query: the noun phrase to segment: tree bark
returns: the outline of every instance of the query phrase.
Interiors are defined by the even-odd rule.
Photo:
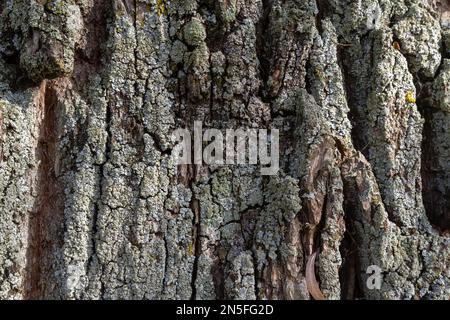
[[[0,0],[0,299],[312,299],[321,294],[327,299],[448,299],[450,292],[450,1],[414,0]],[[174,165],[174,143],[170,136],[177,128],[193,128],[194,121],[202,121],[204,128],[263,128],[280,130],[280,170],[276,176],[261,176],[259,166]],[[368,287],[368,267],[375,265],[382,270],[381,289]],[[319,294],[310,288],[318,283]]]

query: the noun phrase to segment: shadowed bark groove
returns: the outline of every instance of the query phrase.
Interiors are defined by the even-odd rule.
[[[38,299],[50,294],[58,283],[54,277],[55,268],[53,259],[55,251],[61,246],[61,227],[63,222],[62,209],[63,202],[61,186],[58,182],[56,169],[58,132],[58,90],[54,84],[43,82],[36,100],[40,122],[39,134],[37,138],[36,155],[38,166],[36,170],[36,190],[34,206],[30,215],[28,237],[26,277],[24,298],[29,299]]]

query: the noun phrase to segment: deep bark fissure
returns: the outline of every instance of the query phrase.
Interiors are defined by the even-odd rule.
[[[323,20],[329,16],[330,9],[330,5],[327,0],[316,0],[316,4],[318,11],[317,16],[316,14],[315,21],[316,27],[320,34],[324,33],[323,32],[323,26],[322,24]]]
[[[83,19],[85,27],[85,40],[84,47],[75,49],[74,70],[72,76],[72,83],[77,90],[82,94],[83,94],[90,79],[94,75],[99,74],[104,67],[107,57],[104,56],[105,51],[104,46],[108,38],[107,22],[111,14],[112,5],[110,1],[106,0],[96,0],[89,12],[83,12]]]
[[[442,59],[440,64],[436,71],[434,79],[430,79],[419,75],[414,77],[414,81],[415,85],[418,90],[417,97],[417,106],[420,113],[424,120],[422,145],[421,162],[422,196],[427,216],[430,222],[435,228],[441,232],[450,231],[450,188],[443,192],[439,188],[445,175],[444,169],[439,168],[439,157],[442,156],[434,147],[433,141],[437,138],[435,115],[439,112],[443,113],[434,106],[439,102],[432,100],[433,94],[430,89],[433,83],[443,70],[443,65],[445,54],[445,49],[442,45],[441,50]]]
[[[344,187],[345,198],[344,203],[344,210],[345,214],[344,218],[345,224],[345,231],[343,239],[339,247],[340,254],[342,259],[342,264],[339,271],[339,277],[341,288],[341,299],[348,300],[353,300],[362,298],[361,292],[359,288],[361,281],[358,275],[360,273],[358,253],[358,245],[354,229],[352,222],[354,218],[354,213],[355,211],[351,202],[354,196],[352,194],[346,193],[347,187]]]
[[[422,185],[423,191],[423,200],[427,215],[430,222],[435,228],[441,232],[450,231],[450,189],[448,189],[446,193],[439,189],[439,186],[444,178],[445,172],[438,168],[438,156],[433,148],[433,141],[436,133],[432,125],[435,111],[428,109],[431,107],[424,107],[421,113],[425,120],[423,135],[422,149],[421,170]]]
[[[440,232],[445,232],[450,230],[450,199],[450,188],[443,192],[439,190],[445,173],[443,169],[439,167],[439,157],[443,156],[434,148],[433,141],[436,140],[435,114],[443,111],[438,111],[434,104],[439,103],[433,100],[433,94],[430,89],[442,71],[444,57],[441,62],[433,78],[411,72],[413,75],[414,85],[417,91],[416,96],[416,100],[417,108],[423,118],[424,122],[422,134],[421,155],[421,167],[422,199],[426,214],[431,224]],[[408,69],[412,69],[408,58]],[[443,56],[443,47],[441,47],[441,55]]]
[[[361,115],[360,105],[358,108],[358,101],[354,93],[354,88],[356,88],[360,85],[357,81],[351,74],[352,67],[351,63],[348,59],[348,52],[346,55],[347,48],[343,47],[338,47],[337,54],[338,59],[340,62],[340,68],[342,73],[344,89],[346,94],[346,99],[348,104],[349,110],[348,118],[352,126],[351,136],[355,149],[362,153],[367,159],[368,155],[368,143],[364,131],[364,122]]]
[[[220,246],[216,246],[214,253],[216,257],[216,258],[213,265],[211,269],[211,271],[213,278],[214,288],[215,298],[221,300],[226,299],[225,294],[225,280],[224,265],[219,256],[218,250],[220,250]]]
[[[268,91],[267,84],[270,75],[271,65],[270,59],[268,55],[271,48],[268,48],[268,43],[267,39],[269,30],[270,22],[270,15],[272,8],[270,4],[270,0],[262,0],[262,8],[263,8],[261,17],[256,27],[257,32],[256,43],[256,53],[258,58],[259,66],[259,70],[261,78],[261,84],[258,95],[259,95],[263,102],[270,103],[273,99]]]
[[[51,260],[62,236],[61,229],[63,216],[61,187],[55,174],[55,159],[57,155],[58,127],[58,91],[51,82],[43,82],[39,94],[43,96],[38,98],[38,107],[43,114],[39,126],[39,136],[37,137],[36,156],[38,160],[38,166],[36,170],[36,193],[35,202],[29,222],[27,258],[25,290],[24,295],[25,299],[40,299],[51,293],[48,280],[53,278],[54,267]]]
[[[195,300],[197,295],[196,281],[198,274],[198,261],[201,254],[201,214],[199,206],[199,201],[194,198],[191,202],[191,209],[194,215],[193,220],[193,242],[194,253],[193,251],[194,259],[192,273],[191,287],[192,289],[191,300]]]

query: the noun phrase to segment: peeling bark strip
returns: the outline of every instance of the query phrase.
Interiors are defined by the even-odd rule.
[[[43,1],[1,1],[0,40],[0,299],[312,299],[448,299],[450,283],[450,144],[450,5],[449,1],[397,0],[338,1],[320,0],[216,0],[117,0]],[[280,130],[279,174],[262,177],[258,166],[175,166],[172,132],[183,127],[191,131],[193,122],[200,121],[205,129],[263,128]],[[375,265],[382,269],[383,279],[379,291],[366,287],[366,269]]]
[[[319,284],[316,278],[314,268],[317,252],[316,252],[309,256],[307,260],[305,273],[308,290],[312,297],[316,300],[326,300],[326,299],[320,289]]]

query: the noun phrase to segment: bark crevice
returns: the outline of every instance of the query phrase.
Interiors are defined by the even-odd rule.
[[[58,95],[61,89],[50,81],[44,81],[41,85],[36,101],[40,116],[39,133],[36,146],[36,156],[38,160],[38,165],[36,169],[36,188],[35,203],[29,218],[26,276],[24,298],[29,299],[40,299],[56,290],[53,286],[57,283],[54,277],[55,267],[53,258],[57,249],[61,246],[62,236],[63,210],[63,192],[55,171],[55,161],[58,157],[58,119],[60,112],[58,102]],[[51,278],[54,282],[50,283]]]

